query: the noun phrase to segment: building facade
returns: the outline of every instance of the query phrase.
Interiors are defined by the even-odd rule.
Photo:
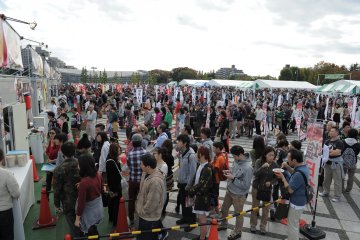
[[[229,79],[233,76],[245,76],[244,71],[236,68],[235,65],[232,65],[231,68],[220,68],[220,69],[216,71],[215,75],[217,79]]]

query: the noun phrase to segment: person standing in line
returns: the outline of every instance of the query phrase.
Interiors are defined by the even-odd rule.
[[[138,196],[139,191],[142,172],[141,163],[141,156],[147,152],[141,147],[142,141],[142,136],[139,134],[134,134],[131,139],[132,145],[133,145],[133,149],[127,153],[127,163],[129,170],[129,183],[128,194],[130,200],[128,204],[128,215],[130,222],[130,228],[134,226],[134,218],[135,206],[135,202]]]
[[[125,106],[126,122],[126,136],[128,141],[132,140],[131,139],[131,134],[134,124],[134,115],[131,110],[131,107],[128,105]]]
[[[324,167],[324,181],[323,186],[324,190],[319,195],[323,197],[328,197],[330,192],[330,186],[333,179],[334,181],[334,197],[330,200],[334,202],[339,202],[342,193],[343,165],[343,159],[341,155],[344,147],[343,141],[339,140],[339,132],[337,128],[333,126],[329,133],[330,139],[324,143],[329,147],[329,159],[326,163]]]
[[[195,175],[196,171],[197,162],[195,158],[195,154],[194,150],[190,146],[190,138],[186,135],[180,134],[177,139],[177,150],[178,148],[180,153],[179,158],[179,166],[180,164],[178,180],[179,196],[181,204],[182,214],[182,218],[176,221],[176,224],[190,224],[196,222],[196,216],[192,211],[192,207],[186,207],[185,200],[186,196],[188,196],[188,192],[192,184],[193,179]],[[188,232],[192,230],[191,228],[185,228],[184,230]]]
[[[292,240],[299,239],[299,222],[300,218],[308,200],[306,193],[306,182],[309,178],[309,170],[303,160],[303,153],[300,151],[295,149],[291,149],[288,154],[288,162],[284,162],[281,167],[287,169],[284,173],[275,173],[279,179],[283,182],[284,186],[287,190],[290,195],[290,205],[288,215],[287,233],[288,237],[287,239]]]
[[[122,187],[121,180],[122,182],[121,173],[121,166],[118,160],[121,153],[121,148],[117,143],[112,143],[109,149],[109,153],[106,161],[107,183],[111,192],[109,201],[108,208],[109,221],[113,223],[113,227],[117,225],[117,221],[119,205],[120,198],[122,197]]]
[[[231,148],[230,152],[234,158],[234,163],[232,169],[223,171],[225,176],[228,180],[227,181],[227,188],[223,204],[221,210],[221,218],[225,218],[229,214],[229,209],[233,204],[235,212],[242,212],[251,185],[251,181],[253,174],[253,170],[251,164],[250,156],[247,152],[245,155],[244,149],[240,146],[236,145]],[[244,218],[242,214],[241,216],[236,217],[236,223],[235,228],[228,237],[228,240],[233,240],[241,238]],[[228,226],[226,221],[223,221],[219,226],[218,231],[226,230]]]
[[[89,105],[86,117],[86,119],[85,119],[87,123],[86,126],[86,133],[92,138],[90,139],[95,139],[95,128],[97,117],[97,113],[94,109],[94,105]]]
[[[101,174],[96,170],[94,158],[90,155],[82,155],[78,160],[79,173],[81,180],[78,185],[78,196],[76,210],[76,218],[73,224],[77,227],[79,227],[83,235],[98,235],[97,226],[103,220],[104,216],[104,212],[102,198],[102,189],[103,183]]]
[[[139,193],[136,200],[136,210],[139,216],[139,231],[147,230],[155,228],[159,228],[161,225],[161,220],[162,207],[158,207],[164,205],[164,195],[166,191],[165,182],[164,177],[157,167],[157,163],[153,155],[147,153],[141,156],[141,165],[142,173],[141,180],[139,188]],[[139,240],[156,240],[160,239],[158,233],[149,232],[149,233],[140,234],[137,238]],[[161,239],[164,239],[163,235]],[[167,235],[166,233],[165,239]]]
[[[261,135],[261,125],[263,121],[264,115],[263,115],[264,113],[260,106],[261,105],[257,105],[255,112],[256,117],[255,118],[255,123],[256,133],[257,135]]]
[[[57,166],[54,171],[54,204],[56,208],[58,213],[64,213],[67,222],[70,228],[72,236],[80,237],[80,232],[78,228],[74,225],[75,219],[75,210],[76,200],[78,196],[78,192],[77,185],[80,181],[79,169],[77,160],[74,158],[75,152],[75,147],[74,143],[70,142],[65,142],[61,147],[61,153],[65,158],[61,165]]]
[[[14,221],[13,212],[12,207],[13,209],[13,203],[12,198],[20,198],[20,191],[19,186],[16,179],[12,173],[0,167],[0,239],[7,240],[14,240]],[[0,165],[2,165],[5,158],[4,152],[0,148]]]

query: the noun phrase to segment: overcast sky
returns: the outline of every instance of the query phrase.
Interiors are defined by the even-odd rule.
[[[11,22],[12,26],[24,37],[47,43],[53,56],[61,58],[68,64],[80,68],[84,66],[110,70],[144,70],[159,69],[170,70],[176,67],[189,67],[202,71],[216,70],[222,67],[230,67],[233,63],[239,69],[250,75],[267,75],[278,76],[281,69],[286,63],[303,67],[312,66],[321,60],[348,65],[355,62],[360,62],[360,0],[188,0],[38,0],[0,0],[0,11],[8,16],[28,21],[35,21],[39,24],[34,32],[25,25]]]

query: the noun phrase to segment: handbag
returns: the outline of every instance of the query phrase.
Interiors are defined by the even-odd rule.
[[[279,203],[276,208],[275,213],[275,219],[280,220],[281,220],[288,217],[289,208],[289,204],[287,204]]]
[[[264,182],[264,184],[263,185],[259,185],[256,196],[256,199],[261,201],[270,202],[271,198],[271,187],[266,187]]]
[[[103,207],[108,207],[110,197],[110,193],[108,189],[108,185],[106,184],[103,185],[103,190],[101,195],[102,197]]]
[[[109,161],[113,161],[118,171],[120,176],[121,176],[121,185],[122,189],[124,189],[128,187],[128,184],[126,178],[122,176],[120,169],[119,169],[117,164],[116,163],[113,159],[108,159]]]

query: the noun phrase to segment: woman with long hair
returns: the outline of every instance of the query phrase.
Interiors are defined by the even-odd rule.
[[[255,136],[254,140],[253,141],[253,146],[251,152],[250,150],[250,154],[252,162],[252,165],[254,168],[256,160],[262,157],[263,154],[265,149],[265,142],[263,137],[261,136]]]
[[[221,119],[219,130],[218,129],[221,141],[223,144],[226,152],[229,153],[228,136],[229,138],[229,121],[227,117],[226,113],[223,109],[220,113]]]
[[[207,216],[209,215],[210,207],[210,203],[209,196],[212,191],[211,191],[214,186],[212,186],[213,181],[212,170],[210,164],[211,159],[210,158],[210,154],[209,149],[204,146],[199,146],[197,153],[197,158],[199,162],[196,172],[195,178],[193,181],[193,186],[189,190],[189,196],[195,197],[195,202],[193,207],[193,211],[198,217],[199,224],[205,224],[207,221]],[[200,235],[198,239],[202,240],[206,239],[207,230],[207,226],[200,226]]]
[[[275,175],[272,170],[278,167],[275,161],[275,149],[271,147],[266,147],[264,152],[261,158],[256,161],[254,169],[254,178],[252,188],[252,208],[259,207],[261,200],[265,204],[271,201],[272,186],[277,183],[277,179]],[[262,208],[262,213],[260,227],[260,234],[265,235],[270,206],[266,206]],[[256,232],[257,220],[257,211],[251,211],[250,227],[251,226],[250,230],[253,234]]]
[[[68,124],[69,118],[66,113],[61,113],[61,115],[59,117],[62,122],[61,131],[61,132],[67,134],[68,136],[69,132],[69,126]]]
[[[60,129],[56,128],[52,128],[48,133],[48,145],[46,149],[45,153],[48,158],[47,163],[52,164],[56,164],[56,160],[60,149],[60,145],[55,144],[55,142],[54,140],[56,135],[60,133]],[[46,172],[46,190],[47,192],[51,191],[53,175],[53,172]]]
[[[113,226],[116,226],[117,222],[119,202],[122,195],[121,174],[121,166],[119,161],[119,157],[121,153],[121,149],[120,144],[112,143],[109,148],[109,153],[107,157],[106,163],[107,183],[109,188],[110,194],[110,198],[108,206],[109,221],[113,223]]]
[[[97,136],[96,137],[96,141],[102,146],[101,149],[99,160],[99,173],[100,171],[103,175],[104,179],[106,179],[106,161],[109,151],[110,144],[109,139],[106,132],[99,132]]]
[[[87,134],[85,133],[84,132],[81,138],[76,146],[76,150],[75,157],[76,158],[78,159],[82,154],[90,154],[91,148],[91,143]]]
[[[104,214],[102,199],[102,183],[103,185],[101,174],[96,170],[94,158],[90,155],[86,154],[81,156],[78,160],[79,168],[79,172],[81,179],[78,188],[78,196],[76,210],[76,215],[75,226],[80,227],[80,229],[85,235],[92,234],[97,231],[97,225],[103,220]]]

